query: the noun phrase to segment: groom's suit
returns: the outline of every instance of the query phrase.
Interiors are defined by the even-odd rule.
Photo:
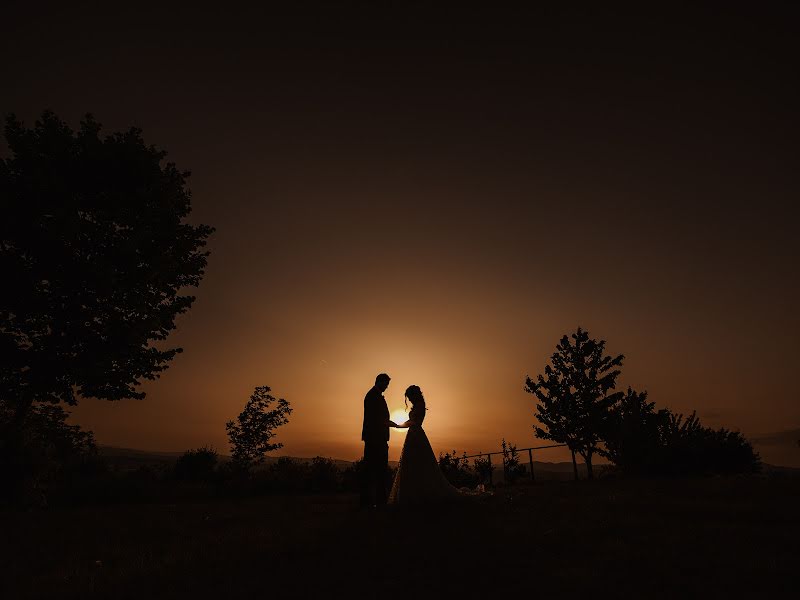
[[[378,387],[373,387],[367,393],[364,399],[364,416],[362,430],[362,439],[365,445],[364,452],[364,470],[361,489],[361,506],[367,506],[373,503],[379,505],[386,504],[387,499],[386,478],[388,466],[389,412],[385,399]],[[370,500],[374,494],[374,501]]]

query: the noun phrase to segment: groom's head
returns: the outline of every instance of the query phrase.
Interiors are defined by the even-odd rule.
[[[377,376],[375,382],[375,387],[383,392],[389,387],[390,378],[387,373],[382,373]]]

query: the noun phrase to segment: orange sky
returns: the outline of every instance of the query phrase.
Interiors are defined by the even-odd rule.
[[[86,14],[70,3],[43,13],[35,5],[14,7],[9,22],[38,24],[3,36],[0,49],[9,57],[0,113],[13,111],[29,123],[46,107],[73,124],[88,110],[110,131],[140,125],[146,141],[164,148],[180,168],[190,169],[195,221],[216,226],[207,276],[171,341],[186,348],[159,381],[145,384],[146,401],[85,401],[73,419],[94,431],[101,444],[176,452],[209,443],[226,452],[225,421],[237,415],[255,385],[269,385],[295,407],[289,424],[278,433],[286,455],[358,458],[362,399],[379,371],[394,377],[387,396],[391,408],[400,407],[405,386],[418,383],[428,398],[427,431],[435,450],[498,450],[502,436],[522,447],[533,445],[533,398],[522,391],[525,376],[540,373],[561,335],[581,326],[626,357],[620,384],[648,390],[653,402],[683,413],[696,409],[706,425],[739,428],[748,436],[773,440],[757,447],[767,461],[800,465],[800,403],[795,378],[800,352],[797,210],[797,92],[792,84],[793,19],[753,5],[747,12],[707,10],[610,14],[604,5],[533,7],[525,14],[462,6],[455,12],[399,6],[388,12],[366,6],[352,13],[322,2],[315,10],[265,7],[234,10],[109,5]],[[401,435],[393,435],[390,456],[397,459]],[[565,458],[552,450],[544,459]]]
[[[368,210],[355,214],[348,223],[336,223],[336,208],[303,217],[299,227],[294,209],[263,223],[243,223],[235,229],[221,226],[213,241],[209,271],[194,309],[181,320],[174,341],[186,348],[159,382],[148,384],[145,402],[84,402],[75,419],[95,431],[101,443],[159,450],[180,450],[205,444],[226,450],[224,422],[236,415],[254,386],[265,384],[292,403],[295,411],[277,438],[286,445],[281,453],[297,456],[325,455],[350,460],[359,456],[362,400],[378,372],[386,371],[394,378],[386,396],[392,410],[401,407],[405,387],[413,383],[424,389],[430,410],[425,426],[435,450],[485,451],[498,449],[502,436],[522,447],[546,443],[533,438],[533,397],[522,391],[525,375],[540,373],[560,336],[580,325],[608,342],[608,352],[626,354],[621,384],[648,390],[656,404],[687,413],[696,408],[705,424],[740,429],[750,436],[790,428],[800,422],[796,393],[789,386],[794,356],[779,341],[794,317],[779,271],[790,266],[779,257],[759,275],[752,269],[754,243],[742,237],[725,251],[731,264],[719,264],[705,237],[718,221],[707,214],[704,223],[647,229],[633,236],[608,236],[618,216],[593,209],[579,221],[568,203],[569,191],[537,193],[535,181],[528,192],[550,211],[548,221],[556,232],[568,229],[590,246],[573,250],[577,256],[597,242],[614,269],[581,269],[573,274],[551,264],[562,252],[550,234],[528,235],[526,223],[496,217],[505,213],[501,201],[469,208],[484,191],[463,192],[462,207],[433,222],[418,197],[415,214],[396,214],[373,224]],[[349,189],[366,206],[373,191],[362,191],[363,179],[354,173],[351,181],[332,180],[328,189]],[[314,193],[300,180],[286,204],[294,208]],[[759,448],[767,460],[791,463],[791,451]],[[691,262],[671,257],[671,247],[698,252]],[[392,435],[390,454],[396,460],[403,435]],[[557,449],[540,456],[547,461],[567,458]],[[395,187],[393,200],[402,206],[404,191]],[[403,233],[421,227],[426,233]]]

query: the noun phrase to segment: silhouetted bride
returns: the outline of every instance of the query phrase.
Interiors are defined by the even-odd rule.
[[[463,492],[451,485],[440,470],[437,460],[422,425],[427,410],[421,388],[412,384],[405,392],[406,400],[413,405],[407,422],[398,426],[408,428],[397,471],[389,498],[389,504],[409,505],[449,500],[472,494]]]

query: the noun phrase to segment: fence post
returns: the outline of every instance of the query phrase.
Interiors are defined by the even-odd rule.
[[[533,460],[532,455],[532,450],[530,447],[528,450],[529,454],[530,476],[531,482],[535,481],[534,470]]]
[[[491,453],[490,453],[486,456],[488,457],[489,475],[489,486],[493,485],[493,468],[491,460]]]

